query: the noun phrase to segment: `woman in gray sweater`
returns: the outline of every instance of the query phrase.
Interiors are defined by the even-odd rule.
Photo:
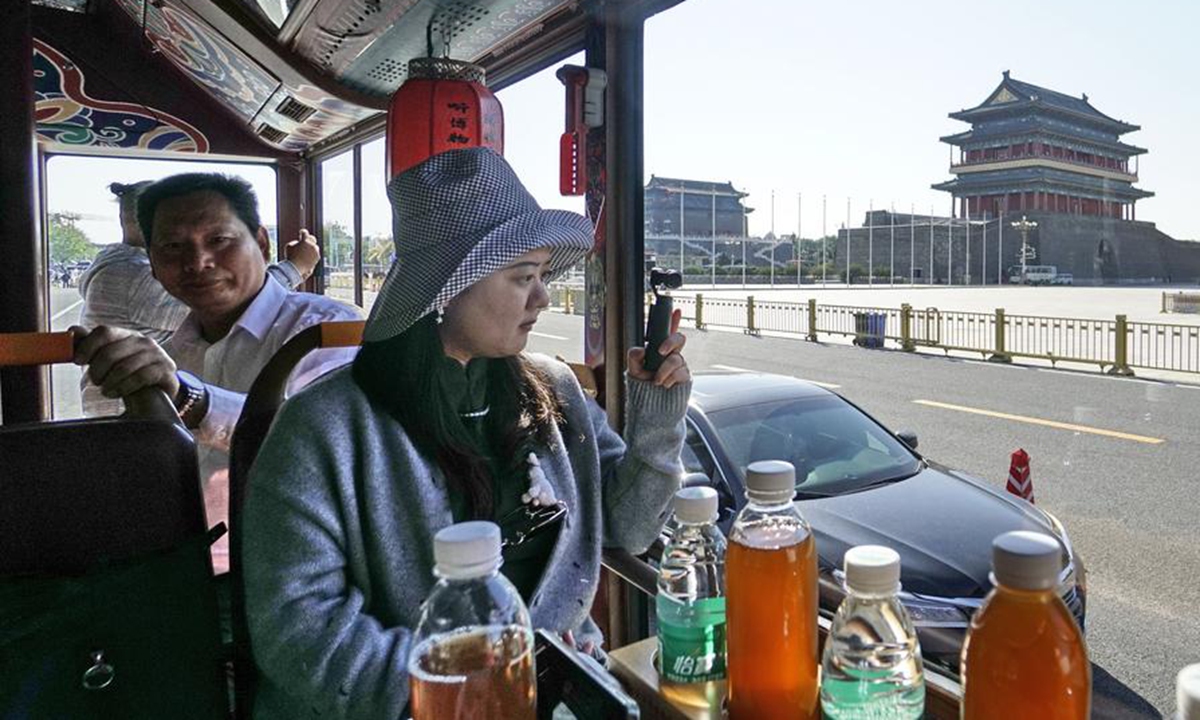
[[[601,637],[588,615],[598,584],[601,546],[620,546],[639,553],[656,538],[683,471],[679,459],[691,382],[675,317],[658,372],[645,371],[640,347],[628,353],[625,441],[608,427],[604,412],[584,394],[569,367],[545,357],[522,353],[539,312],[549,304],[545,284],[580,259],[592,246],[592,227],[581,215],[539,208],[503,160],[489,149],[444,152],[397,176],[390,184],[398,257],[367,322],[363,348],[353,366],[336,371],[291,399],[280,413],[252,469],[243,519],[245,583],[253,652],[261,674],[255,717],[261,720],[308,717],[399,719],[410,694],[406,666],[421,603],[434,583],[432,540],[438,530],[460,520],[485,519],[499,523],[506,541],[504,572],[525,597],[535,626],[572,634],[581,650],[596,647]]]

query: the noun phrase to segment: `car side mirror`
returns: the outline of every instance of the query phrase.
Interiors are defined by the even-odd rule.
[[[913,450],[918,449],[918,437],[916,433],[912,431],[902,431],[897,433],[898,438]]]

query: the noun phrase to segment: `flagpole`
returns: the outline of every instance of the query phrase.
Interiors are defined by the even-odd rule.
[[[895,268],[894,269],[895,237],[895,210],[893,201],[890,206],[890,258],[889,285],[894,286]]]
[[[796,261],[797,265],[797,285],[799,290],[801,283],[801,265],[802,235],[802,193],[798,193],[798,208],[797,231]]]

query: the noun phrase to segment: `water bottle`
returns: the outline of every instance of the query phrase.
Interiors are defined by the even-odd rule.
[[[439,579],[422,607],[408,663],[413,720],[461,720],[492,719],[536,720],[536,674],[534,664],[534,638],[529,613],[516,589],[499,571],[502,564],[500,528],[491,522],[465,522],[440,530],[434,537],[435,574]]]
[[[915,720],[923,715],[925,695],[922,658],[913,622],[897,596],[900,586],[900,556],[888,547],[865,545],[851,548],[844,557],[846,595],[835,616],[824,649],[822,674],[821,701],[824,717],[830,720]]]
[[[715,524],[718,514],[718,494],[710,487],[691,487],[678,490],[673,501],[675,523],[672,535],[662,554],[656,603],[660,676],[665,680],[674,683],[689,683],[724,679],[726,666],[724,567],[726,540]]]
[[[1200,664],[1193,664],[1183,668],[1177,676],[1177,711],[1175,720],[1200,720]]]
[[[752,462],[746,470],[746,506],[740,511],[731,530],[727,559],[728,633],[728,707],[731,720],[809,720],[819,717],[819,690],[817,553],[814,536],[795,503],[795,468],[782,460]]]

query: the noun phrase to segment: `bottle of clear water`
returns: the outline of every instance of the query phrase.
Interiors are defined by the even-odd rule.
[[[716,491],[706,486],[680,489],[674,499],[674,530],[662,554],[656,602],[660,675],[667,682],[688,683],[724,679],[726,670],[726,624],[724,578],[726,540],[715,524],[718,514],[718,497]]]
[[[1175,720],[1200,720],[1200,664],[1193,664],[1185,667],[1180,671],[1177,677],[1177,711]]]
[[[836,614],[824,649],[821,703],[824,717],[833,720],[906,720],[919,718],[923,715],[925,694],[922,657],[915,630],[908,613],[897,597],[900,586],[900,557],[893,549],[880,546],[857,546],[846,552],[845,559],[845,581],[847,594]]]
[[[515,587],[501,573],[501,537],[499,527],[489,522],[465,522],[442,529],[434,537],[435,574],[439,579],[422,607],[408,663],[413,720],[536,720],[536,673],[534,661],[534,636],[528,611]]]

